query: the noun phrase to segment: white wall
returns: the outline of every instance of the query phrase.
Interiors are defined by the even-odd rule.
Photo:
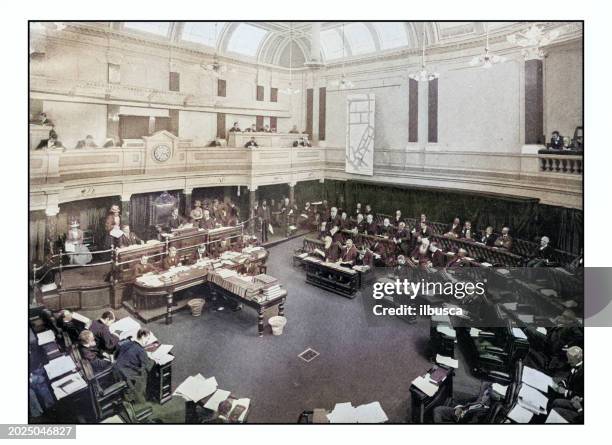
[[[498,64],[489,69],[464,67],[442,73],[438,81],[438,146],[445,149],[505,152],[519,152],[522,144],[520,137],[520,74],[522,63],[510,60],[504,63]]]
[[[181,110],[179,113],[179,133],[180,137],[184,138],[193,139],[193,146],[205,146],[215,139],[216,133],[216,114],[212,113],[185,111]]]
[[[544,64],[544,115],[545,133],[548,139],[552,131],[557,130],[563,135],[572,137],[576,127],[582,125],[582,48],[580,44],[573,44],[551,49],[547,53]]]
[[[101,105],[63,102],[43,101],[43,111],[52,119],[60,141],[69,149],[74,148],[77,142],[88,135],[92,135],[96,143],[101,146],[106,139],[107,105]]]

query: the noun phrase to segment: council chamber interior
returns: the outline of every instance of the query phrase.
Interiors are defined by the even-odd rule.
[[[583,423],[583,22],[199,22],[30,22],[29,87],[29,422],[42,423]],[[372,291],[400,280],[438,284],[431,289],[373,298]],[[487,282],[484,293],[465,296],[441,290],[467,280]],[[412,303],[424,309],[416,314],[401,310]]]

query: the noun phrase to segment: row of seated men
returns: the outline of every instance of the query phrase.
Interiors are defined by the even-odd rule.
[[[339,213],[337,207],[331,207],[328,215],[322,214],[317,238],[324,240],[331,238],[331,245],[326,244],[330,259],[335,260],[339,258],[344,262],[343,256],[352,257],[357,250],[351,241],[351,250],[341,244],[348,231],[356,235],[363,234],[392,240],[392,243],[376,241],[372,246],[362,246],[357,257],[364,257],[366,263],[371,256],[377,265],[390,267],[397,264],[400,255],[414,265],[441,267],[445,265],[446,256],[440,249],[436,242],[430,242],[429,238],[432,233],[425,214],[421,214],[419,227],[409,228],[401,215],[401,211],[397,210],[393,223],[386,217],[381,224],[376,223],[370,205],[365,206],[365,219],[362,212],[357,213],[355,220],[348,218],[347,212]],[[504,251],[512,251],[512,240],[508,227],[503,227],[501,235],[497,236],[493,233],[493,228],[489,225],[479,237],[468,220],[461,226],[459,218],[455,218],[444,235],[449,238],[473,242]],[[538,247],[528,259],[526,265],[530,267],[544,266],[551,264],[553,250],[548,237],[543,236]],[[465,265],[466,250],[461,248],[446,267]],[[308,204],[305,212],[309,211]]]
[[[547,415],[553,410],[569,423],[584,423],[584,380],[583,351],[580,346],[572,346],[567,348],[563,356],[565,367],[565,371],[555,377],[553,386],[548,389],[547,396],[548,400]],[[494,391],[491,383],[486,383],[482,387],[476,399],[461,403],[456,403],[452,401],[448,404],[435,407],[433,411],[433,419],[434,423],[454,424],[459,423],[471,424],[503,421],[505,418],[497,419],[492,417],[494,406],[501,401],[501,397]],[[507,405],[503,413],[506,414],[512,407]]]
[[[146,388],[148,373],[153,367],[154,363],[148,356],[144,348],[149,342],[151,332],[144,327],[137,332],[136,338],[122,340],[110,331],[109,327],[115,320],[115,314],[111,311],[104,312],[99,319],[93,321],[88,329],[82,329],[82,326],[74,322],[70,311],[63,310],[57,323],[59,327],[68,333],[72,341],[78,344],[81,357],[90,364],[94,373],[99,373],[112,367],[115,374],[127,383],[130,401],[143,404],[146,400]]]

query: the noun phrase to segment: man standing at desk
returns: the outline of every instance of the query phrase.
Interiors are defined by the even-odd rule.
[[[115,351],[119,342],[119,337],[109,331],[109,327],[115,320],[115,314],[111,311],[105,311],[98,320],[93,321],[89,329],[94,336],[98,349],[111,354]]]
[[[271,217],[271,213],[270,209],[267,205],[267,201],[263,200],[261,208],[259,208],[258,216],[262,223],[261,242],[268,242],[268,227],[270,223]]]
[[[120,345],[115,364],[115,368],[119,375],[125,380],[128,385],[129,390],[128,397],[134,402],[143,404],[146,400],[146,389],[148,372],[153,368],[154,362],[148,357],[144,348],[147,344],[151,334],[149,330],[145,328],[140,328],[137,333],[136,338]]]

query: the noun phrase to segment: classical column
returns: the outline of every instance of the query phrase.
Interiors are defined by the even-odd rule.
[[[121,214],[122,224],[126,224],[131,225],[130,214],[130,207],[131,194],[122,194],[121,197]]]
[[[256,198],[256,194],[257,186],[251,186],[253,187],[249,187],[249,212],[248,219],[250,219],[253,215]],[[249,230],[252,236],[254,234],[255,222],[256,221],[250,221],[249,224]]]
[[[54,247],[58,237],[57,230],[57,216],[59,212],[59,207],[50,207],[45,210],[46,219],[45,226],[46,238],[47,242],[45,251],[48,252],[52,245]]]
[[[296,183],[289,183],[289,200],[290,206],[293,206],[295,202],[295,187]]]
[[[321,48],[320,42],[321,22],[313,22],[311,25],[311,48],[310,63],[319,63],[321,62],[320,58]]]

